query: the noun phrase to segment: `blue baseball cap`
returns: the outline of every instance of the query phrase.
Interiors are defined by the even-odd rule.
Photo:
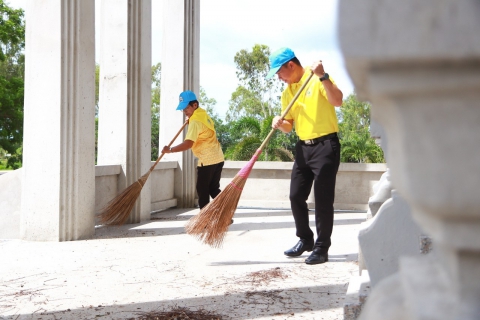
[[[176,109],[177,110],[184,110],[188,105],[191,101],[193,101],[197,100],[197,98],[195,94],[191,91],[187,90],[187,91],[182,92],[179,97],[179,104]]]
[[[270,64],[270,70],[265,78],[269,79],[275,75],[281,67],[281,66],[289,61],[294,58],[295,58],[295,55],[293,51],[289,48],[283,47],[285,48],[281,48],[274,52],[269,56]]]

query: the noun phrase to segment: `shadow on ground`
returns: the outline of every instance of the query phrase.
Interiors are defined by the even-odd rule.
[[[199,212],[198,209],[176,209],[164,214],[161,212],[153,214],[151,220],[142,223],[119,226],[97,226],[93,239],[123,238],[142,237],[163,236],[185,234],[185,225],[189,219]],[[280,211],[264,210],[266,211],[244,212],[236,213],[233,218],[238,220],[230,226],[229,231],[240,231],[247,232],[259,230],[286,229],[295,227],[293,217],[289,221],[279,222],[242,222],[242,218],[249,218],[254,217],[263,218],[267,217],[292,216],[291,211]],[[365,219],[345,219],[341,218],[341,212],[335,215],[334,226],[347,225],[354,225],[365,221]],[[310,226],[314,231],[315,227],[315,221],[314,212],[310,210]],[[169,226],[164,222],[178,222],[183,226]]]
[[[6,317],[0,317],[0,319],[18,320],[27,319],[57,319],[139,319],[142,313],[158,311],[166,311],[180,307],[192,310],[202,309],[220,315],[222,319],[253,319],[267,317],[278,317],[282,319],[293,318],[297,315],[310,312],[324,310],[341,307],[347,288],[347,284],[344,285],[333,285],[302,287],[274,290],[257,289],[252,291],[234,292],[227,292],[221,295],[213,295],[202,297],[195,297],[184,299],[176,299],[118,305],[110,305],[84,306],[83,308],[62,310],[50,312],[46,312],[40,307],[34,314],[17,314]],[[332,295],[339,298],[332,299]]]

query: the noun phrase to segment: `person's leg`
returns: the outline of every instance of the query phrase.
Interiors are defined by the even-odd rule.
[[[222,162],[212,166],[212,172],[210,184],[209,189],[209,193],[213,200],[221,191],[220,188],[220,183],[221,175],[224,164],[224,162]]]
[[[297,142],[296,151],[296,158],[292,170],[290,189],[290,199],[292,212],[295,222],[296,230],[296,234],[300,239],[296,245],[284,252],[285,255],[292,257],[300,256],[304,251],[312,251],[314,244],[314,235],[309,225],[309,212],[307,202],[313,181],[313,175],[309,168],[306,165],[305,159],[308,159],[308,148]]]
[[[201,209],[206,206],[209,202],[210,201],[209,188],[211,177],[211,166],[201,166],[197,167],[197,179],[196,188],[198,196],[198,200],[200,209]]]
[[[319,252],[327,255],[331,242],[331,236],[333,228],[334,216],[334,206],[336,176],[340,162],[340,144],[337,138],[331,140],[327,140],[316,145],[310,166],[315,175],[314,182],[315,210],[315,219],[316,223],[317,239],[315,243],[315,248],[320,248]]]
[[[299,142],[296,147],[296,158],[292,169],[290,189],[290,198],[291,206],[296,228],[296,235],[301,239],[309,241],[313,239],[314,235],[309,225],[309,212],[307,202],[306,202],[311,191],[313,180],[313,175],[311,171],[308,167],[305,159],[308,159],[308,146],[304,146]]]

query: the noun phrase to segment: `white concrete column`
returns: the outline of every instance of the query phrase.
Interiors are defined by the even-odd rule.
[[[388,160],[393,185],[409,204],[414,218],[432,238],[435,245],[434,254],[419,258],[400,259],[399,273],[378,283],[362,314],[361,319],[478,319],[480,314],[480,187],[480,164],[480,36],[479,2],[474,0],[446,1],[426,0],[422,1],[370,0],[359,2],[340,0],[340,40],[347,67],[361,99],[372,101],[372,115],[384,128],[388,137]]]
[[[22,217],[21,235],[23,239],[41,241],[65,241],[89,238],[94,232],[95,177],[94,166],[94,147],[95,143],[94,124],[94,85],[95,63],[94,0],[45,1],[29,0],[26,6],[26,55],[25,86],[23,175],[22,202]]]
[[[164,0],[163,5],[163,19],[162,66],[160,128],[159,140],[161,146],[167,145],[178,131],[186,119],[182,112],[176,110],[179,100],[179,94],[185,90],[191,90],[199,96],[199,74],[200,0]],[[193,207],[196,194],[195,182],[196,172],[194,157],[190,150],[186,152],[165,155],[164,160],[178,160],[179,168],[175,174],[175,196],[178,200],[178,207]],[[184,132],[173,145],[183,141],[186,131]]]
[[[151,165],[150,155],[151,141],[151,0],[101,0],[100,19],[100,83],[98,149],[97,164],[121,164],[122,170],[118,179],[118,194],[137,180],[148,171]],[[127,223],[136,223],[150,219],[151,205],[150,180],[147,180],[138,199]]]

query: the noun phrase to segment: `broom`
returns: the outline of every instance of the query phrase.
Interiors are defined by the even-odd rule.
[[[121,225],[125,223],[128,218],[135,203],[140,194],[142,189],[150,174],[161,159],[164,154],[163,151],[149,170],[149,171],[113,199],[101,210],[98,216],[102,224],[107,225]],[[167,146],[170,147],[183,130],[188,123],[188,119],[180,129],[172,140]]]
[[[231,183],[226,186],[222,192],[218,195],[197,214],[188,221],[185,227],[187,233],[194,236],[204,243],[214,247],[221,247],[228,228],[231,223],[234,214],[240,197],[247,179],[254,165],[262,151],[276,130],[272,129],[263,142],[249,161],[237,174]],[[314,73],[312,72],[297,92],[294,97],[281,116],[281,120],[284,118],[312,77]]]

